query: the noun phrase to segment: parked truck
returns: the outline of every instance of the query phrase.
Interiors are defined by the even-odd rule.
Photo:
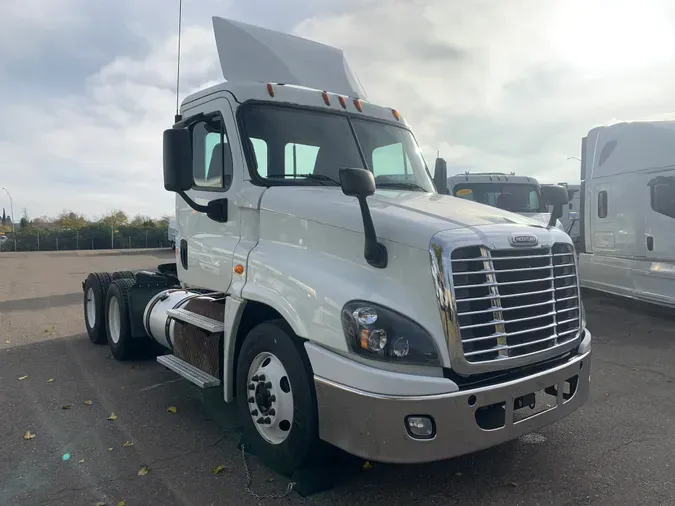
[[[528,176],[518,176],[514,172],[508,173],[492,172],[478,173],[466,172],[448,177],[448,193],[456,197],[477,202],[509,211],[546,223],[549,219],[548,205],[542,197],[540,184],[535,178]],[[564,230],[562,223],[558,218],[555,224],[557,228]]]
[[[552,423],[576,410],[588,400],[591,342],[579,290],[575,252],[569,237],[557,228],[509,212],[444,195],[448,169],[439,158],[433,179],[411,130],[398,110],[370,103],[339,48],[221,18],[214,18],[214,31],[225,82],[186,97],[174,124],[163,135],[165,189],[176,193],[177,238],[176,262],[159,265],[156,271],[89,274],[83,284],[85,328],[94,344],[107,343],[118,361],[159,348],[158,362],[202,388],[221,388],[225,402],[237,402],[251,450],[267,465],[288,474],[311,461],[319,445],[328,443],[368,460],[397,463],[427,462],[444,459],[496,445]],[[568,199],[561,186],[543,190],[555,205],[554,219]]]
[[[634,121],[593,128],[582,140],[581,185],[581,228],[580,269],[581,283],[585,287],[651,303],[675,307],[675,121]]]

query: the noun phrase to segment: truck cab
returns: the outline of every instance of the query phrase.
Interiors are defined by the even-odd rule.
[[[527,176],[518,176],[513,173],[499,173],[495,172],[483,173],[476,173],[466,172],[448,177],[448,190],[449,194],[462,199],[469,200],[502,209],[546,223],[548,222],[550,213],[541,194],[541,186],[535,178]],[[559,219],[555,224],[559,229],[564,230]]]
[[[581,187],[581,201],[582,205],[580,267],[581,284],[585,287],[647,302],[675,307],[675,121],[634,121],[593,128],[582,140]]]
[[[400,463],[427,462],[464,454],[503,442],[558,420],[582,406],[588,398],[591,343],[579,290],[574,247],[565,232],[514,213],[445,195],[446,167],[439,162],[432,177],[413,134],[399,110],[370,103],[339,49],[234,21],[214,17],[214,31],[226,82],[188,96],[164,138],[164,189],[176,193],[177,261],[128,278],[118,273],[91,273],[84,283],[86,328],[93,343],[108,343],[115,357],[124,360],[153,341],[164,350],[156,360],[203,388],[222,388],[225,402],[237,402],[244,426],[246,443],[267,465],[288,475],[312,460],[320,440],[372,461]],[[568,195],[560,186],[548,193],[559,215]]]

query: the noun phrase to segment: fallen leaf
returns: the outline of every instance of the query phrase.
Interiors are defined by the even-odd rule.
[[[177,412],[177,408],[174,406],[169,406],[167,409],[167,411],[173,414],[175,414]]]
[[[125,386],[121,386],[120,388],[121,390],[125,390],[126,387]]]
[[[370,462],[366,461],[365,461],[362,466],[362,470],[368,470],[372,469],[372,465]]]
[[[518,486],[516,482],[511,482],[510,481],[509,486],[513,487],[517,487]]]
[[[462,476],[462,473],[458,471],[458,472],[453,473],[455,474],[455,476],[460,477]]]
[[[273,477],[269,477],[268,479],[267,477],[267,482],[270,483],[274,481],[274,478]]]
[[[106,506],[106,503],[104,502],[99,502],[95,503],[95,506]]]
[[[10,344],[12,342],[10,340],[6,340],[5,342],[6,344]]]
[[[113,411],[109,417],[108,416],[108,420],[109,420],[113,421],[117,419],[117,416]]]
[[[36,435],[31,433],[32,432],[28,431],[24,434],[24,439],[27,440],[29,440],[35,438]]]
[[[28,378],[28,375],[26,375],[24,376],[23,376],[16,378],[20,381],[24,380]]]
[[[85,405],[90,406],[94,403],[90,400],[85,400],[84,403]]]
[[[48,383],[53,383],[55,381],[54,378],[50,378],[47,382]]]
[[[139,470],[138,472],[138,476],[143,476],[147,474],[148,473],[148,469],[147,466],[142,466]]]
[[[216,475],[225,470],[225,465],[221,464],[222,465],[219,465],[213,469],[212,470],[212,474],[215,475]]]
[[[127,441],[121,446],[126,447],[134,446],[133,445],[133,443],[129,441]]]
[[[80,461],[79,459],[79,463],[84,463],[85,461],[85,459],[81,459]]]
[[[120,501],[117,506],[126,506],[126,502],[124,501]]]
[[[68,404],[67,405],[63,405],[62,408],[64,410],[68,410],[72,408],[72,405]]]
[[[109,452],[113,451],[113,448],[111,447],[107,449]]]

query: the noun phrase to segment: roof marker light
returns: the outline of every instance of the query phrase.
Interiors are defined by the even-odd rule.
[[[340,96],[338,97],[340,105],[341,105],[345,110],[347,106],[345,98],[342,96]]]
[[[268,83],[267,86],[267,90],[270,97],[274,97],[274,91],[273,87],[271,83]]]
[[[392,109],[392,113],[395,118],[400,121],[401,116],[400,115],[398,111],[394,109]]]
[[[322,94],[323,100],[326,105],[330,105],[330,99],[328,93],[325,91],[323,91]]]
[[[354,104],[356,108],[359,112],[363,112],[363,108],[361,103],[359,99],[354,99]]]

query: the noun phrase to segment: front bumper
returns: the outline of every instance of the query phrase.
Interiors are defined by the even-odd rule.
[[[443,394],[418,396],[401,396],[374,394],[343,385],[315,375],[315,386],[317,396],[321,439],[357,456],[378,462],[401,463],[419,463],[446,459],[480,450],[511,440],[550,424],[568,415],[583,405],[589,397],[591,353],[590,349],[561,365],[517,380],[480,388]],[[557,387],[556,397],[546,396],[552,400],[543,405],[543,410],[525,419],[517,415],[525,410],[514,410],[514,402],[518,399],[551,387]],[[405,420],[408,415],[423,415],[433,418],[436,433],[432,439],[415,439],[407,431]]]

